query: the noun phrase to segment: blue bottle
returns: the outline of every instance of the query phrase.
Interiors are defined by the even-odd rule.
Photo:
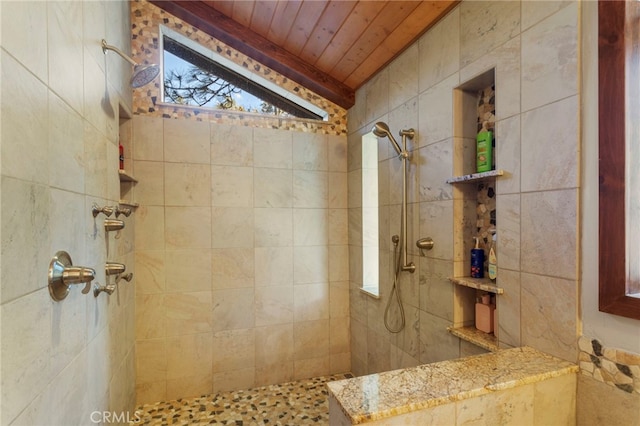
[[[474,236],[475,242],[475,247],[471,251],[471,278],[484,278],[484,250],[479,247],[479,238]]]

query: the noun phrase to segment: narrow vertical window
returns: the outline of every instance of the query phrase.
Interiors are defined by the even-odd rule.
[[[377,296],[379,293],[379,229],[378,174],[378,138],[370,132],[362,137],[362,244],[363,266],[363,290]]]

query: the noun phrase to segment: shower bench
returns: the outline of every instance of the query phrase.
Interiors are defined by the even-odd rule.
[[[523,425],[575,424],[577,365],[546,354],[529,347],[521,347],[495,352],[337,381],[328,383],[330,424],[338,426],[355,424],[380,425],[476,424]]]

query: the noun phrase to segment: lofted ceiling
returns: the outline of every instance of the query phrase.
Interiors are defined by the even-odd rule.
[[[344,0],[284,0],[188,1],[151,0],[152,3],[215,38],[344,108],[350,108],[355,103],[355,91],[399,54],[458,3],[458,0],[414,1]]]

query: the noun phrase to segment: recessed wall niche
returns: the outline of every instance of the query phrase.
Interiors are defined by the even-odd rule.
[[[493,156],[492,171],[478,173],[476,167],[476,136],[486,121],[488,130],[494,131],[495,117],[495,90],[495,70],[491,69],[460,85],[453,91],[454,103],[454,176],[446,181],[453,185],[454,205],[454,276],[450,279],[454,286],[454,311],[453,324],[448,330],[453,334],[488,350],[497,350],[498,312],[496,308],[494,333],[484,333],[475,329],[475,304],[480,296],[487,293],[494,294],[497,307],[502,290],[496,281],[489,280],[486,270],[485,260],[485,279],[470,279],[470,254],[474,241],[474,237],[480,237],[480,247],[485,249],[485,259],[489,258],[488,253],[491,242],[491,229],[495,229],[497,219],[495,187],[495,179],[502,174],[502,170],[496,168],[497,159]]]

